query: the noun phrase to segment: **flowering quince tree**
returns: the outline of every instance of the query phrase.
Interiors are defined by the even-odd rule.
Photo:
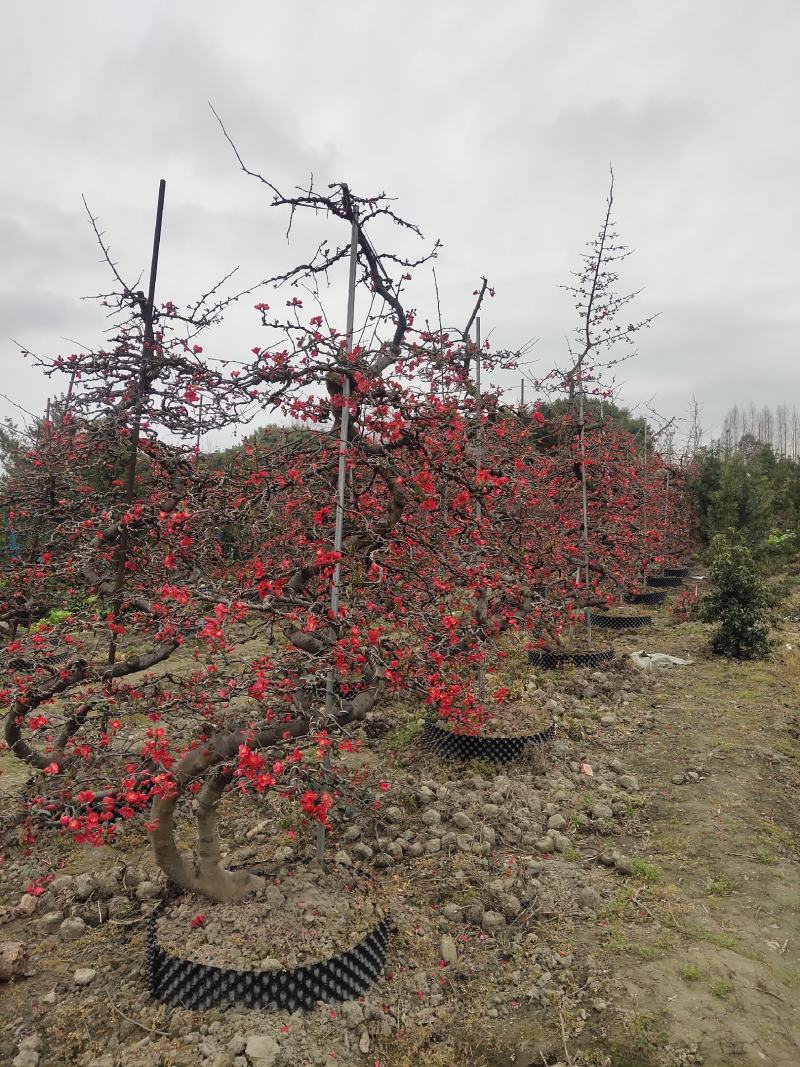
[[[481,423],[481,467],[474,465],[475,417],[470,411],[456,412],[447,420],[446,439],[434,453],[430,436],[427,443],[433,460],[417,479],[425,485],[427,505],[436,504],[437,512],[420,509],[408,522],[425,523],[435,513],[438,523],[415,535],[417,559],[427,561],[421,570],[431,591],[417,600],[410,622],[419,654],[416,681],[429,706],[460,729],[477,730],[487,725],[493,706],[511,697],[507,690],[480,684],[481,668],[491,673],[507,654],[500,636],[512,629],[527,632],[533,644],[559,648],[580,623],[587,605],[605,607],[637,587],[645,568],[659,558],[662,517],[656,503],[663,495],[663,477],[657,476],[655,460],[647,469],[648,481],[642,480],[636,439],[606,419],[586,428],[587,496],[592,539],[591,586],[587,596],[579,569],[582,562],[580,484],[576,477],[569,416],[546,419],[538,410],[520,414],[485,395],[482,402],[488,410]],[[549,431],[555,423],[555,446],[542,446],[542,426]],[[643,538],[640,526],[650,503],[649,539]],[[677,487],[671,503],[681,496]]]
[[[467,410],[448,419],[448,436],[426,476],[438,503],[438,524],[427,533],[430,585],[438,596],[417,608],[412,622],[423,661],[420,682],[428,704],[443,717],[473,730],[484,722],[491,711],[486,700],[484,675],[507,655],[498,639],[508,631],[529,625],[536,608],[535,590],[541,580],[541,564],[547,533],[541,499],[551,466],[549,459],[531,452],[530,427],[499,402],[500,396],[484,393],[475,411]],[[492,692],[490,704],[500,702],[508,693]],[[476,464],[476,436],[480,434],[480,463]]]
[[[655,454],[649,466],[641,464],[641,442],[603,415],[597,398],[609,399],[600,374],[618,361],[616,346],[629,345],[650,320],[618,326],[617,319],[635,294],[616,296],[617,263],[629,254],[612,232],[613,185],[603,223],[570,290],[580,317],[568,371],[552,370],[539,385],[555,402],[521,411],[504,406],[498,392],[479,392],[467,372],[477,352],[469,343],[469,326],[462,332],[463,374],[457,385],[463,395],[447,424],[446,434],[418,476],[425,484],[424,511],[439,517],[439,525],[427,538],[429,584],[443,595],[415,610],[413,623],[424,661],[419,680],[429,706],[461,728],[479,730],[491,715],[490,706],[509,698],[507,689],[484,693],[483,671],[506,654],[496,640],[510,628],[526,628],[535,645],[557,647],[572,638],[588,608],[611,605],[623,594],[636,590],[649,566],[664,562],[663,530],[673,519],[681,495],[677,479],[667,514],[655,502],[663,482],[662,460]],[[429,612],[439,613],[438,628]],[[506,353],[504,366],[515,365]]]
[[[207,362],[197,337],[219,321],[231,298],[217,298],[217,286],[186,311],[155,301],[124,282],[91,215],[90,219],[118,288],[100,297],[113,323],[106,345],[41,363],[48,375],[68,375],[67,394],[28,435],[17,438],[2,497],[20,549],[5,565],[2,610],[11,641],[6,645],[5,682],[0,698],[9,707],[4,726],[5,743],[12,753],[60,785],[57,801],[33,798],[40,817],[50,811],[80,842],[99,843],[113,834],[116,820],[133,816],[159,794],[172,791],[169,770],[173,760],[161,722],[165,691],[151,670],[165,665],[189,639],[195,643],[213,630],[217,617],[237,607],[211,603],[197,579],[218,564],[219,546],[214,536],[222,503],[218,486],[198,464],[193,443],[198,426],[197,405],[201,388],[205,398],[204,429],[221,428],[240,417],[251,398],[221,367]],[[136,737],[122,727],[134,717],[146,716],[152,723]],[[24,639],[18,633],[20,622],[30,627]]]
[[[354,236],[358,279],[370,299],[369,344],[355,343],[330,326],[319,302],[316,281],[347,259],[351,247],[323,244],[309,262],[265,283],[277,292],[288,283],[305,295],[256,304],[266,339],[238,364],[207,358],[196,336],[218,320],[227,302],[210,297],[187,310],[155,305],[125,284],[102,245],[120,288],[102,298],[119,316],[111,345],[50,362],[45,370],[69,374],[68,394],[25,446],[5,486],[5,499],[22,551],[9,567],[7,607],[30,614],[34,598],[49,612],[43,624],[8,644],[5,741],[11,751],[60,785],[60,797],[39,797],[39,814],[48,811],[78,840],[96,844],[114,834],[115,823],[153,804],[148,826],[156,860],[175,883],[218,899],[238,898],[263,884],[254,872],[223,870],[217,820],[219,799],[228,787],[296,798],[305,816],[326,825],[335,799],[330,777],[313,759],[357,743],[341,734],[344,725],[364,718],[384,690],[407,685],[403,669],[410,656],[402,626],[414,594],[424,595],[412,554],[421,543],[404,525],[409,503],[425,503],[424,455],[453,411],[430,394],[432,380],[457,380],[460,357],[446,339],[414,330],[414,312],[403,305],[403,286],[419,260],[377,253],[368,234],[377,221],[417,234],[382,197],[358,198],[342,185],[323,195],[310,188],[285,198],[271,185],[274,205],[324,214]],[[240,424],[263,412],[293,420],[298,429],[259,435],[223,469],[213,469],[197,454],[201,401],[204,431]],[[194,855],[179,850],[174,825],[178,803],[193,796],[199,837]],[[344,461],[347,485],[339,548],[335,543],[335,485],[339,461]],[[340,590],[339,604],[330,605],[333,584]]]
[[[469,369],[476,352],[467,335],[487,292],[492,293],[484,279],[466,329],[429,338],[436,352],[426,405],[416,410],[421,452],[413,458],[415,467],[402,475],[417,504],[404,519],[407,560],[404,582],[403,629],[412,639],[404,674],[408,682],[440,715],[473,723],[483,712],[470,675],[485,662],[487,644],[516,623],[528,605],[518,553],[507,553],[524,509],[525,479],[515,477],[513,453],[526,432],[501,404],[499,392],[478,393]],[[487,370],[514,367],[515,355],[484,349],[481,357]]]
[[[555,534],[542,561],[542,604],[538,613],[549,625],[541,628],[560,642],[575,635],[576,622],[590,620],[591,608],[610,605],[625,594],[637,590],[650,566],[664,564],[665,529],[680,506],[681,478],[675,478],[673,498],[664,511],[662,459],[656,454],[649,466],[642,463],[643,439],[615,423],[613,407],[603,418],[603,406],[614,394],[603,382],[609,371],[630,354],[639,332],[651,325],[653,318],[632,321],[625,313],[637,294],[618,292],[619,264],[632,253],[617,237],[612,219],[613,174],[604,217],[597,236],[590,242],[572,283],[564,287],[574,301],[577,319],[567,370],[554,369],[536,384],[550,399],[539,443],[553,463],[547,493],[552,505]],[[546,644],[546,632],[541,634],[537,643]]]
[[[553,520],[558,532],[552,536],[542,567],[543,599],[539,611],[550,620],[552,636],[561,636],[580,621],[586,607],[603,607],[615,603],[623,595],[641,589],[647,571],[670,560],[665,540],[665,523],[670,543],[680,552],[686,543],[686,520],[681,514],[683,476],[679,468],[672,468],[673,493],[665,498],[664,461],[656,454],[644,467],[640,439],[614,423],[613,415],[585,422],[583,464],[573,458],[573,448],[546,444],[552,463],[548,495],[554,506]],[[583,520],[581,495],[583,470],[586,474],[588,528],[590,532],[589,585],[587,589],[582,541]],[[554,434],[573,435],[574,425],[569,412],[553,415]]]

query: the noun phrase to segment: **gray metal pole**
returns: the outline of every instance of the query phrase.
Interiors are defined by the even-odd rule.
[[[585,426],[584,389],[582,383],[579,400],[580,447],[583,530],[582,540],[584,551],[585,585],[585,619],[587,630],[587,637],[590,647],[592,640],[591,608],[589,604],[590,586],[589,553],[589,531],[588,516],[587,483],[585,459]]]
[[[147,300],[144,304],[140,303],[139,310],[144,325],[141,360],[133,410],[132,423],[128,439],[128,461],[125,479],[124,501],[129,505],[134,502],[136,493],[136,479],[145,395],[149,391],[148,372],[152,361],[155,344],[154,324],[155,316],[154,303],[163,219],[166,182],[161,178],[159,186]],[[114,621],[118,621],[122,606],[122,594],[125,577],[125,564],[127,560],[130,541],[130,531],[128,525],[123,525],[117,547],[115,583],[112,595],[112,610]],[[107,662],[110,667],[116,662],[117,640],[116,635],[111,635]]]
[[[476,452],[476,473],[480,470],[482,458],[481,406],[481,323],[480,316],[476,317],[476,379],[477,413]],[[479,523],[482,519],[482,505],[481,496],[479,491],[476,513]]]
[[[349,415],[350,375],[345,373],[343,383],[339,446],[338,473],[334,539],[334,551],[340,553],[342,548],[346,485],[346,473],[349,430]],[[351,233],[346,338],[346,358],[350,355],[353,346],[358,237],[356,207],[351,204]],[[325,713],[325,726],[329,723],[332,716],[335,697],[335,670],[330,664],[326,677]],[[334,626],[339,607],[341,580],[341,565],[338,559],[334,567],[330,603],[331,613]],[[316,857],[319,863],[323,863],[326,832],[324,826],[320,824],[317,830]],[[331,762],[330,749],[327,749],[323,762],[324,770],[329,770]],[[349,200],[349,195],[346,185],[343,192]]]
[[[202,430],[203,397],[201,393],[199,399],[198,420],[196,438],[196,446],[194,464],[196,468],[199,464],[199,460]]]
[[[645,574],[649,563],[647,556],[648,549],[647,544],[648,525],[647,488],[645,483],[644,493],[643,520],[644,551],[645,549]],[[647,448],[648,444],[647,423],[645,418],[644,433],[643,477],[646,483],[646,478],[648,459],[648,452]]]
[[[481,424],[482,402],[481,367],[481,318],[477,315],[476,320],[476,384],[477,406],[476,459],[476,474],[480,471],[482,460],[482,428]],[[482,658],[478,672],[478,700],[483,703],[485,695],[485,666]],[[479,525],[482,521],[482,487],[478,485],[478,497],[476,513]]]

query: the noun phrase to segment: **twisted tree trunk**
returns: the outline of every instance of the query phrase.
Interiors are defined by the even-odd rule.
[[[241,744],[248,743],[252,749],[263,749],[284,740],[299,738],[309,733],[315,724],[312,717],[303,715],[274,727],[251,733],[230,733],[221,735],[209,746],[192,750],[173,769],[174,788],[168,794],[155,799],[152,811],[153,827],[149,833],[156,863],[172,882],[180,887],[218,901],[238,900],[264,887],[264,878],[252,872],[227,870],[221,866],[221,850],[218,826],[218,804],[233,772],[221,765],[235,758]],[[180,851],[175,838],[175,811],[190,783],[203,774],[208,775],[198,796],[196,816],[197,830],[197,846],[194,854]],[[349,701],[331,724],[338,727],[363,719],[374,705],[384,686],[382,670],[377,668],[374,684]]]

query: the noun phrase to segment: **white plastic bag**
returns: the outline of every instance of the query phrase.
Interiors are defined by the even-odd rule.
[[[653,667],[661,667],[684,666],[692,664],[692,660],[683,659],[663,653],[650,653],[643,650],[632,654],[631,658],[636,665],[641,668],[646,669]]]

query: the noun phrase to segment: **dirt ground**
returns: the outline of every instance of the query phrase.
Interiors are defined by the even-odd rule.
[[[300,1014],[169,1010],[151,1000],[143,981],[144,921],[163,888],[133,827],[113,850],[79,850],[59,837],[43,835],[32,849],[7,840],[0,875],[0,940],[23,940],[30,954],[29,976],[0,985],[0,1062],[23,1067],[253,1067],[352,1064],[361,1067],[533,1067],[678,1067],[685,1064],[797,1067],[800,1062],[800,721],[800,635],[795,621],[797,598],[789,603],[774,653],[762,663],[731,663],[707,655],[708,628],[696,622],[677,623],[661,608],[653,630],[610,639],[622,658],[643,647],[694,660],[690,666],[642,672],[626,664],[611,672],[524,673],[527,697],[554,713],[561,739],[532,762],[496,768],[442,764],[423,750],[414,710],[401,728],[374,718],[363,760],[393,781],[382,812],[358,811],[353,832],[331,842],[339,861],[361,870],[392,905],[399,930],[391,942],[385,978],[361,1001]],[[275,840],[279,813],[271,811],[263,826],[238,806],[227,817],[233,860],[265,859],[283,876],[309,854],[301,842]],[[66,875],[68,884],[57,885],[18,912],[25,887],[50,873]],[[12,766],[1,782],[5,809],[14,804],[21,779]],[[64,938],[63,921],[84,923],[74,940]]]
[[[628,737],[619,747],[648,795],[646,819],[635,851],[655,867],[641,888],[621,894],[605,931],[592,932],[611,956],[617,988],[615,1003],[639,1051],[628,1062],[658,1062],[657,1050],[663,1042],[698,1046],[707,1065],[800,1064],[800,842],[797,687],[800,668],[795,633],[785,632],[768,663],[738,664],[705,657],[703,628],[687,624],[665,632],[662,650],[697,659],[694,667],[667,673],[649,701],[654,717],[645,733]],[[677,784],[675,778],[688,772],[698,780]]]
[[[609,1051],[614,1066],[701,1061],[709,1067],[757,1064],[800,1065],[800,722],[797,699],[800,657],[796,631],[783,630],[774,653],[765,663],[733,663],[707,656],[705,626],[687,624],[661,627],[648,646],[696,661],[691,667],[662,672],[657,689],[640,701],[651,715],[614,739],[615,749],[639,779],[648,800],[636,835],[624,835],[615,843],[652,865],[641,880],[618,891],[596,924],[578,931],[578,946],[601,957],[611,971],[613,1016],[590,1019],[576,1049]],[[680,1049],[697,1049],[702,1059],[681,1058]]]

